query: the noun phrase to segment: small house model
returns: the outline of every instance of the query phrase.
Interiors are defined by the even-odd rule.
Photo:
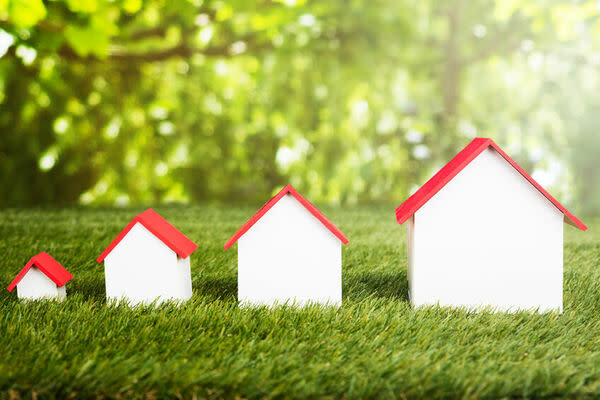
[[[18,298],[27,299],[54,299],[63,300],[66,296],[66,289],[65,284],[74,277],[53,258],[47,252],[41,252],[30,259],[23,269],[19,273],[7,288],[10,293],[16,286]]]
[[[238,298],[241,303],[252,305],[281,305],[285,304],[301,306],[310,303],[318,303],[326,305],[340,305],[342,300],[342,260],[341,243],[348,243],[346,236],[335,226],[314,206],[297,192],[291,185],[287,185],[242,226],[225,244],[225,249],[229,249],[234,243],[238,242]]]
[[[198,246],[189,239],[152,209],[148,209],[135,217],[97,259],[99,263],[104,262],[105,268],[106,298],[118,301],[125,300],[131,305],[155,302],[159,304],[166,300],[188,300],[192,294],[192,288],[190,264],[190,256]]]
[[[556,200],[490,139],[476,138],[407,200],[395,210],[398,223],[408,222],[408,272],[410,299],[414,306],[429,305],[452,306],[500,311],[526,310],[543,312],[551,310],[562,311],[563,293],[563,221],[585,231],[587,227]]]

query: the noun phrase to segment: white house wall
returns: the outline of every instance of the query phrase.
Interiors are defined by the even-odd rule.
[[[563,258],[563,214],[495,151],[489,147],[415,213],[413,226],[409,225],[411,275],[410,281],[411,301],[416,305],[465,306],[471,308],[489,306],[502,311],[529,309],[550,310],[562,310]]]
[[[62,300],[66,295],[65,285],[58,289],[56,284],[39,269],[35,266],[32,266],[26,274],[17,285],[17,294],[18,298],[32,299],[45,298],[54,298]]]
[[[155,300],[159,303],[165,300],[188,300],[192,294],[190,263],[189,257],[183,260],[173,251],[141,224],[137,223],[110,253],[105,259],[106,294],[108,299],[126,299],[130,304],[149,303]]]
[[[191,274],[190,257],[184,258],[178,256],[176,257],[177,261],[176,272],[175,276],[178,281],[175,282],[175,288],[181,288],[181,299],[186,300],[192,297],[192,283]]]
[[[291,195],[289,193],[281,199],[238,240],[238,296],[241,303],[274,305],[283,303],[301,305],[311,302],[332,305],[340,305],[342,300],[341,261],[341,242],[318,220]]]
[[[414,287],[414,267],[415,263],[414,244],[414,215],[408,219],[407,224],[407,277],[409,281],[409,297],[411,297],[410,289]]]

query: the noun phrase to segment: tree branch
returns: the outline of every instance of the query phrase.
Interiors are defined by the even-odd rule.
[[[517,49],[520,43],[521,38],[514,36],[508,39],[495,41],[490,41],[469,56],[463,58],[460,61],[463,66],[467,66],[478,61],[485,59],[495,54],[499,54],[506,51],[509,52]]]
[[[487,40],[483,40],[479,47],[469,55],[461,59],[461,63],[465,66],[487,58],[495,54],[498,54],[502,52],[511,52],[518,48],[521,42],[526,36],[527,32],[519,32],[518,28],[523,25],[523,22],[513,17],[507,24],[504,29],[498,30],[491,36]]]
[[[177,25],[177,18],[173,17],[168,17],[163,21],[161,25],[153,27],[136,30],[125,36],[126,40],[136,41],[154,37],[165,37],[168,30],[170,26]],[[198,27],[194,26],[190,27],[185,27],[181,26],[182,34],[193,33]],[[206,13],[210,16],[208,17],[211,18],[210,14]]]
[[[163,37],[166,35],[167,27],[163,26],[153,27],[154,28],[143,29],[136,31],[129,35],[128,39],[134,41],[141,40],[152,37]]]
[[[132,52],[117,48],[111,49],[107,57],[108,60],[135,62],[150,62],[163,61],[174,57],[188,58],[195,54],[201,54],[207,56],[234,56],[238,54],[231,52],[231,47],[235,42],[242,41],[248,45],[246,50],[252,50],[256,51],[272,47],[271,42],[252,43],[249,39],[253,36],[251,35],[226,45],[203,48],[190,47],[182,43],[170,48],[145,52]],[[101,61],[99,58],[94,56],[82,57],[76,53],[73,49],[67,46],[64,46],[57,51],[60,57],[71,60],[78,60]]]

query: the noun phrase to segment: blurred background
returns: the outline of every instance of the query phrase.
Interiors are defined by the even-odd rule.
[[[312,201],[337,204],[399,204],[474,137],[490,137],[566,205],[585,215],[600,215],[600,3],[596,1],[386,0],[260,1],[161,0],[0,0],[0,206],[63,204],[106,204],[122,206],[141,203],[260,202],[289,182]]]

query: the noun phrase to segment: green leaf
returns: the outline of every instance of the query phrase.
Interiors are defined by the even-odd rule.
[[[216,20],[219,21],[224,21],[232,17],[233,15],[233,11],[232,7],[228,5],[225,5],[219,9],[216,14]]]
[[[98,0],[67,0],[67,6],[71,11],[76,12],[86,13],[90,14],[98,10]]]
[[[39,21],[46,17],[46,8],[41,0],[10,0],[9,5],[9,17],[16,26],[23,28],[28,28],[34,25]],[[8,2],[5,0],[5,4]]]
[[[138,12],[141,8],[142,4],[142,0],[124,0],[123,5],[123,9],[128,13],[132,14]]]
[[[9,9],[9,0],[0,0],[0,18],[5,19],[9,18],[8,17]]]
[[[93,26],[83,27],[69,25],[65,31],[66,39],[69,44],[77,54],[84,57],[90,55],[94,55],[103,59],[108,53],[108,49],[110,42],[110,36],[106,31]]]

